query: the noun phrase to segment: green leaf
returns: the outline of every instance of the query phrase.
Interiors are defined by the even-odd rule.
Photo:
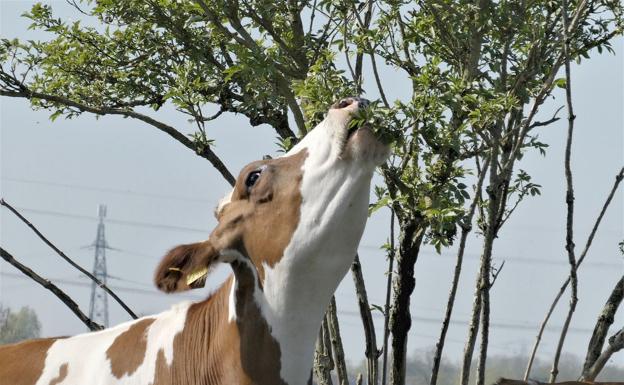
[[[566,78],[558,78],[554,80],[553,83],[556,87],[564,89],[566,88],[566,82],[567,84]]]
[[[370,216],[375,212],[380,209],[380,208],[389,206],[391,200],[390,196],[386,195],[373,204],[369,204],[368,216],[369,215]]]

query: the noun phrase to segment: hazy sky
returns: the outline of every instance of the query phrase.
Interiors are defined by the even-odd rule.
[[[201,299],[209,294],[210,287],[177,297],[156,292],[151,283],[152,272],[164,252],[177,244],[205,239],[216,222],[211,214],[219,198],[228,192],[228,185],[209,163],[161,132],[138,121],[116,117],[95,118],[89,114],[73,120],[48,121],[48,112],[31,110],[26,100],[0,97],[1,153],[1,196],[22,211],[46,236],[84,267],[92,268],[94,251],[87,247],[95,240],[97,204],[107,204],[106,239],[113,249],[107,252],[109,283],[138,314],[157,313],[184,299]],[[565,225],[563,158],[566,124],[564,119],[539,131],[541,140],[550,145],[546,158],[529,153],[518,165],[543,186],[541,196],[524,201],[502,232],[494,247],[495,263],[507,262],[492,291],[492,323],[490,351],[498,355],[525,352],[531,347],[539,323],[568,271],[567,256],[564,249]],[[616,55],[597,55],[573,68],[574,107],[577,114],[573,162],[576,203],[575,234],[579,252],[613,182],[614,175],[624,163],[624,120],[623,39],[616,40]],[[624,269],[617,245],[624,237],[622,189],[618,191],[579,275],[579,304],[564,351],[583,356],[599,310]],[[413,324],[409,341],[409,352],[431,348],[437,339],[455,262],[455,249],[437,255],[431,247],[423,249],[416,266],[416,288],[412,300]],[[90,282],[56,256],[6,209],[0,212],[0,245],[43,276],[50,278],[69,293],[88,313]],[[0,260],[0,303],[15,308],[27,305],[37,310],[45,336],[77,334],[85,329],[82,323],[54,296]],[[216,139],[215,151],[235,175],[247,163],[267,154],[276,155],[275,132],[266,126],[252,128],[244,117],[226,114],[208,126],[209,135]],[[386,261],[379,247],[388,237],[388,212],[378,212],[369,221],[359,250],[371,303],[382,305],[384,301]],[[473,236],[469,242],[459,292],[445,353],[454,360],[460,357],[467,330],[481,239]],[[346,352],[352,363],[364,358],[363,334],[351,277],[347,275],[336,293]],[[47,35],[26,30],[29,22],[18,16],[30,7],[31,1],[1,1],[1,37],[44,39]],[[562,300],[541,345],[540,356],[552,355],[569,299]],[[383,72],[383,80],[389,99],[404,98],[410,94],[400,74],[393,70]],[[152,115],[188,133],[194,128],[180,113],[165,109]],[[565,101],[561,89],[541,109],[541,120],[547,119]],[[111,325],[129,319],[122,309],[109,299]],[[210,280],[208,286],[215,288],[229,271],[222,267]],[[64,1],[53,2],[61,17],[73,14]],[[616,318],[615,327],[624,326],[623,311]],[[376,99],[376,89],[371,86],[367,98]],[[624,352],[612,360],[624,365]],[[376,316],[379,337],[383,318]]]

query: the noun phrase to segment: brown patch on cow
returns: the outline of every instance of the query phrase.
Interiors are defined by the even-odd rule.
[[[50,347],[58,338],[47,338],[24,341],[20,343],[0,346],[0,377],[2,384],[21,385],[34,385],[40,377],[43,372],[47,353]]]
[[[134,323],[129,329],[117,336],[106,352],[107,357],[110,361],[112,374],[119,379],[125,375],[130,375],[135,372],[144,360],[147,347],[147,340],[146,329],[156,320],[153,318],[147,318]]]
[[[61,383],[66,377],[68,373],[68,363],[65,363],[60,366],[59,371],[59,375],[50,381],[49,385],[57,385]]]
[[[252,383],[245,375],[240,366],[238,336],[235,324],[228,321],[228,298],[233,279],[229,278],[223,285],[206,300],[192,305],[188,309],[183,330],[174,337],[173,348],[173,359],[170,365],[166,361],[163,350],[158,351],[156,363],[155,377],[152,385],[240,384],[245,385]]]
[[[279,345],[271,336],[269,326],[262,316],[253,296],[253,273],[247,264],[233,262],[237,282],[236,299],[237,322],[228,322],[228,298],[233,282],[231,277],[210,297],[202,302],[191,305],[187,313],[184,329],[174,338],[172,363],[168,365],[162,350],[158,351],[153,385],[197,385],[201,384],[278,385],[285,385],[280,376],[281,363]]]
[[[301,182],[303,178],[302,166],[309,153],[304,149],[296,154],[286,157],[265,160],[251,163],[242,170],[236,182],[231,202],[225,206],[222,212],[236,211],[242,202],[248,201],[253,204],[253,208],[240,224],[244,228],[242,239],[245,248],[249,256],[258,270],[262,281],[264,281],[264,263],[272,267],[281,260],[285,249],[291,241],[293,234],[299,223],[302,199],[301,190]],[[259,169],[264,168],[258,180],[248,193],[245,183],[246,179],[251,172]]]
[[[250,266],[236,261],[233,265],[237,281],[236,300],[236,323],[238,327],[240,348],[240,357],[242,368],[254,383],[260,385],[287,385],[280,376],[281,368],[281,351],[279,343],[273,338],[269,325],[263,316],[254,296],[254,291],[259,289],[256,285],[253,271],[250,271]]]

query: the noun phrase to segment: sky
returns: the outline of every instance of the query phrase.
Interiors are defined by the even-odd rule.
[[[26,100],[1,97],[0,102],[0,194],[38,227],[52,242],[85,268],[92,269],[98,204],[107,204],[106,232],[109,284],[137,314],[156,314],[183,300],[205,298],[230,273],[224,266],[210,277],[207,287],[187,294],[167,295],[157,292],[150,281],[155,267],[166,251],[175,245],[203,240],[214,226],[213,209],[230,187],[209,163],[163,133],[143,123],[129,119],[85,115],[75,119],[50,121],[46,111],[32,111]],[[492,291],[492,323],[490,350],[491,354],[529,354],[539,324],[568,271],[565,243],[565,187],[563,159],[567,121],[563,119],[539,130],[540,140],[550,145],[545,157],[529,152],[516,167],[527,171],[542,188],[542,195],[525,200],[500,233],[494,247],[494,264],[506,263]],[[616,55],[593,53],[592,58],[572,67],[572,84],[576,119],[572,162],[576,195],[575,230],[577,254],[581,249],[619,169],[624,165],[624,39],[615,40]],[[584,356],[591,332],[604,301],[624,271],[624,261],[616,245],[624,239],[623,188],[619,188],[579,274],[579,302],[563,352]],[[438,254],[429,245],[423,249],[416,265],[416,287],[411,302],[413,321],[408,344],[409,354],[431,349],[437,341],[455,262],[455,247]],[[89,310],[90,282],[45,246],[28,228],[4,208],[0,212],[0,245],[44,277],[49,278],[76,300],[85,313]],[[0,304],[16,309],[25,305],[35,309],[41,321],[43,336],[70,335],[86,331],[84,326],[57,298],[0,260]],[[215,151],[235,174],[247,163],[269,154],[277,157],[276,134],[269,126],[251,127],[244,117],[226,113],[208,126],[208,135],[216,140]],[[381,306],[384,301],[387,263],[380,247],[388,238],[389,213],[381,210],[370,217],[359,250],[370,302]],[[482,238],[470,236],[455,309],[444,353],[450,360],[460,359],[466,336]],[[346,355],[353,364],[364,358],[363,333],[351,276],[347,274],[336,293]],[[46,34],[27,30],[28,21],[19,16],[31,7],[31,1],[0,1],[1,38],[46,39]],[[567,292],[554,314],[539,351],[540,357],[552,357],[567,308]],[[399,73],[382,67],[382,81],[389,99],[407,98],[410,91]],[[152,115],[189,133],[193,128],[182,115],[167,107]],[[538,120],[547,120],[565,102],[563,91],[558,89],[541,108]],[[126,313],[109,298],[110,325],[130,319]],[[64,1],[51,1],[61,17],[76,17]],[[384,318],[374,313],[379,345]],[[369,100],[377,97],[375,86],[365,83]],[[624,327],[624,310],[617,315],[614,327]],[[624,352],[612,358],[614,364],[624,365]]]

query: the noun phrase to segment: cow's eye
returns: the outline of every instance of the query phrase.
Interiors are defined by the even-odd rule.
[[[249,173],[245,181],[245,185],[247,189],[248,193],[249,192],[251,188],[252,188],[259,178],[262,171],[263,170],[256,170]]]

